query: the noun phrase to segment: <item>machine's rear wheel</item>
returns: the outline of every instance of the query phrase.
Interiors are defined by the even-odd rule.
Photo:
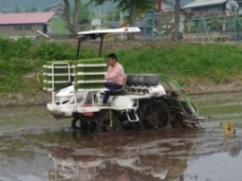
[[[153,128],[157,129],[161,127],[161,125],[160,116],[158,112],[153,112],[153,113],[149,115],[148,120],[148,121]]]
[[[164,101],[161,99],[151,99],[143,101],[142,101],[139,110],[138,108],[138,113],[141,120],[144,126],[144,128],[149,129],[155,128],[156,129],[167,126],[169,117],[168,118],[169,111],[168,106],[165,101]]]
[[[165,112],[160,112],[158,116],[160,123],[160,127],[163,127],[161,128],[166,127],[168,126],[168,118],[169,120],[168,114],[170,113],[163,111]]]

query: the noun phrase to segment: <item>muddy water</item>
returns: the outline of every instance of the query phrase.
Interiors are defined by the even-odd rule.
[[[65,130],[70,124],[70,120],[63,120],[57,121],[50,116],[44,107],[31,107],[5,108],[0,110],[0,181],[41,181],[45,180],[52,181],[86,180],[101,181],[158,181],[163,180],[186,181],[238,181],[242,180],[242,155],[241,151],[242,143],[242,94],[228,94],[220,95],[192,96],[196,103],[201,115],[205,116],[207,120],[196,129],[167,129],[143,131],[132,131],[86,135],[79,132],[72,134]],[[226,137],[222,128],[222,124],[229,121],[234,122],[236,129],[236,136]]]

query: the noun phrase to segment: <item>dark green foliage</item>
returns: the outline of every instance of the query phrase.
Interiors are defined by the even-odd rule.
[[[31,46],[31,41],[30,39],[22,38],[15,41],[4,37],[0,37],[0,90],[3,91],[10,91],[10,90],[14,91],[24,87],[25,86],[23,81],[22,80],[22,75],[23,75],[34,70],[36,65],[39,63],[35,64],[33,62],[28,60],[29,58],[29,50]]]
[[[21,89],[27,87],[26,82],[25,76],[30,73],[42,71],[42,65],[48,60],[76,60],[76,49],[75,44],[70,44],[63,42],[57,42],[51,41],[49,42],[44,40],[36,41],[26,38],[21,38],[16,41],[2,36],[0,38],[0,92],[16,91]],[[97,53],[90,49],[83,47],[81,50],[81,54],[79,58],[92,58],[96,57]]]
[[[81,22],[87,20],[89,20],[91,15],[91,13],[89,8],[87,4],[82,2],[81,4],[80,11],[79,21]]]
[[[93,2],[97,5],[100,5],[104,3],[105,2],[110,1],[116,3],[118,8],[122,10],[129,10],[131,5],[131,4],[135,4],[138,10],[139,9],[152,9],[156,6],[155,5],[156,0],[138,0],[140,1],[134,0],[92,0],[89,2]]]
[[[0,52],[1,52],[0,56],[0,60],[3,59],[9,59],[11,57],[20,58],[24,58],[28,57],[28,51],[31,45],[31,40],[26,38],[21,38],[16,41],[6,38],[2,36],[0,36]]]
[[[32,7],[28,9],[26,9],[26,12],[38,12],[38,9],[36,7]]]
[[[17,91],[21,89],[26,87],[26,79],[22,77],[39,71],[46,60],[54,60],[71,59],[75,59],[75,48],[72,46],[65,43],[56,43],[43,41],[35,42],[30,39],[26,38],[21,38],[15,41],[5,37],[0,36],[0,91],[2,92]]]
[[[120,17],[120,10],[118,9],[112,9],[108,11],[107,14],[107,20],[112,21],[119,21]]]
[[[37,55],[40,59],[51,60],[57,60],[70,59],[74,59],[74,55],[75,55],[73,47],[71,50],[68,46],[68,45],[64,45],[61,43],[49,42],[45,41],[42,41],[37,45],[36,50]],[[65,46],[65,48],[63,47]]]

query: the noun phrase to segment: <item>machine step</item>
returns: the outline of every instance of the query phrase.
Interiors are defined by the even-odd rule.
[[[132,111],[127,111],[126,114],[127,118],[129,122],[139,122],[139,118],[135,110],[130,110]]]

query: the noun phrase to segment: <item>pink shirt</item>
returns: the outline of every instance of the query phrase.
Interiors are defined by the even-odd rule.
[[[118,84],[122,85],[124,80],[124,75],[125,77],[123,66],[117,62],[114,66],[115,67],[109,66],[107,72],[105,76],[105,79],[109,82],[117,83]]]

